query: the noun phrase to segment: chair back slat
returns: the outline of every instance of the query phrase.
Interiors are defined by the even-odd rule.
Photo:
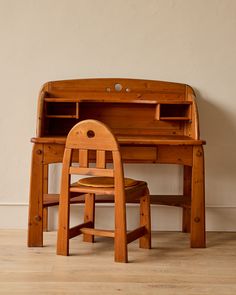
[[[109,169],[93,168],[85,168],[75,167],[71,166],[69,172],[71,174],[85,175],[100,176],[106,176],[113,177],[114,175],[114,171],[113,169]]]
[[[105,155],[106,157],[106,153],[105,151],[97,150],[96,153],[96,167],[99,168],[105,169],[106,167],[106,160]]]
[[[82,167],[87,168],[88,166],[88,150],[84,149],[80,149],[79,152],[79,161],[80,167]]]

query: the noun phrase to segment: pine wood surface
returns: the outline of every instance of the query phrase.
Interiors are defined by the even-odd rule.
[[[160,205],[166,205],[187,208],[189,208],[191,204],[190,196],[176,195],[150,195],[150,198],[151,204]],[[45,194],[44,196],[43,203],[44,207],[47,207],[54,206],[59,204],[59,194]],[[114,201],[110,196],[102,195],[97,195],[96,198],[96,203],[113,203]],[[71,204],[80,203],[84,203],[85,197],[86,196],[83,194],[77,197],[78,193],[75,193],[75,195],[70,201]],[[128,203],[138,203],[138,200],[127,200]]]
[[[170,135],[166,136],[150,135],[117,135],[118,140],[121,145],[130,144],[134,144],[143,145],[147,144],[154,145],[156,144],[161,145],[169,145],[167,144],[176,145],[201,145],[207,143],[203,140],[195,140],[187,136],[174,136]],[[32,138],[30,142],[37,143],[48,143],[65,144],[66,140],[66,137],[61,136],[61,137],[56,136],[54,137],[48,137],[47,136],[43,137]]]
[[[114,178],[112,177],[86,177],[88,178],[83,178],[78,181],[78,184],[86,186],[97,187],[110,187],[114,188]],[[130,178],[126,178],[125,177],[124,182],[125,187],[136,185],[138,182],[139,181]]]
[[[40,91],[38,101],[37,124],[36,136],[31,140],[34,144],[32,159],[29,216],[29,225],[28,246],[43,246],[43,232],[47,227],[47,214],[43,197],[47,195],[46,184],[47,174],[43,166],[53,163],[61,163],[64,150],[66,136],[71,128],[77,123],[86,119],[93,119],[101,121],[110,127],[116,136],[121,147],[122,160],[126,163],[149,163],[176,164],[190,167],[184,174],[184,198],[177,197],[153,198],[152,202],[183,207],[183,232],[191,232],[190,238],[192,247],[205,247],[204,170],[204,156],[202,146],[206,142],[200,138],[197,102],[193,89],[187,84],[148,80],[115,78],[83,79],[46,82]],[[96,157],[89,154],[86,161]],[[77,158],[78,154],[74,154],[73,159]],[[104,155],[99,155],[100,162]],[[55,204],[54,200],[50,205]]]
[[[35,294],[73,294],[88,295],[92,294],[153,295],[195,295],[199,294],[206,295],[236,295],[236,289],[236,233],[207,233],[207,249],[192,249],[188,247],[189,241],[188,234],[179,232],[159,232],[153,234],[152,249],[147,251],[137,247],[138,241],[129,244],[129,264],[118,264],[113,262],[113,239],[96,237],[95,243],[83,243],[80,236],[71,240],[71,257],[56,256],[56,232],[49,232],[44,234],[46,247],[38,248],[29,248],[25,247],[26,230],[0,230],[0,294]]]
[[[140,134],[167,135],[185,135],[195,140],[199,139],[198,117],[194,91],[189,85],[178,83],[148,80],[111,78],[104,78],[102,79],[84,79],[60,81],[52,81],[44,84],[39,95],[38,106],[37,137],[48,136],[66,135],[73,125],[79,121],[92,118],[98,120],[102,118],[104,122],[112,128],[115,134],[137,134],[138,129]],[[124,119],[129,117],[129,123],[125,120],[121,120],[121,114]]]
[[[103,123],[92,119],[83,121],[74,126],[70,131],[67,137],[63,159],[60,196],[58,222],[57,255],[69,256],[69,240],[74,237],[84,233],[84,241],[94,241],[94,235],[110,237],[114,237],[114,260],[117,262],[128,262],[127,244],[139,238],[140,242],[139,244],[140,248],[151,249],[151,231],[150,200],[149,191],[146,183],[142,181],[137,181],[130,179],[126,179],[129,185],[125,185],[125,181],[122,161],[121,156],[120,147],[111,129]],[[95,206],[95,196],[100,194],[112,194],[114,197],[114,209],[115,213],[114,228],[114,232],[94,228]],[[85,197],[84,224],[80,224],[70,229],[70,206],[71,192],[85,193],[89,194]],[[140,199],[140,226],[130,233],[127,233],[126,208],[126,203],[127,199],[134,200]],[[86,178],[80,180],[86,184],[78,182],[71,185],[71,174],[84,174],[90,176],[102,176]],[[96,155],[96,168],[89,167],[89,150],[94,150]],[[110,152],[112,156],[113,169],[106,168],[106,152]],[[74,167],[72,155],[75,150],[79,153],[79,167]],[[108,181],[112,179],[112,188],[109,182]],[[109,186],[104,185],[108,182]]]

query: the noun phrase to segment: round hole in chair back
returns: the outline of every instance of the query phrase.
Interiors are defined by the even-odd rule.
[[[95,132],[92,130],[88,130],[87,133],[87,137],[89,138],[93,138],[95,136]]]

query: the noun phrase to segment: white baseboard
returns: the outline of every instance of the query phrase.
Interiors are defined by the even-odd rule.
[[[206,227],[207,231],[236,231],[236,207],[225,207],[207,206],[206,211]],[[156,230],[167,231],[177,231],[181,230],[182,218],[182,213],[180,208],[164,206],[152,206],[152,228],[155,232]],[[28,220],[28,204],[0,204],[0,228],[17,228],[26,229]],[[112,228],[113,224],[113,208],[111,204],[102,205],[98,204],[96,212],[96,226],[102,228],[107,228],[107,220],[109,220],[109,227]],[[128,228],[132,228],[138,225],[139,215],[137,205],[127,205],[128,221]],[[82,222],[83,209],[83,205],[73,205],[71,211],[71,226]],[[49,229],[56,229],[57,221],[57,207],[51,207],[49,210]]]

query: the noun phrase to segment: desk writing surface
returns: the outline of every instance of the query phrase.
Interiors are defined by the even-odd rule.
[[[190,137],[186,136],[174,136],[142,135],[116,135],[117,139],[120,144],[123,145],[127,144],[128,145],[200,145],[205,144],[205,141],[201,140],[196,140]],[[65,144],[66,139],[65,135],[60,137],[35,137],[31,139],[31,142],[36,143],[60,144]]]

